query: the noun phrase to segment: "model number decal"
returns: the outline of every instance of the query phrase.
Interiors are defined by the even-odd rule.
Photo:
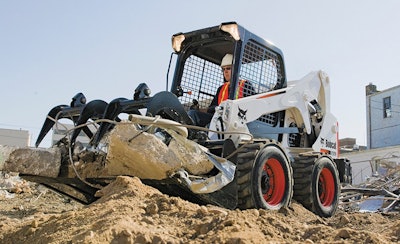
[[[336,149],[337,145],[336,144],[338,143],[330,141],[327,139],[321,138],[321,145],[327,148]]]

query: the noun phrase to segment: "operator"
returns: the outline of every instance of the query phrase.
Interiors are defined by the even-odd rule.
[[[212,118],[215,111],[215,107],[219,105],[222,102],[228,99],[229,95],[229,87],[231,80],[231,74],[233,59],[233,54],[226,54],[223,58],[220,66],[221,66],[223,73],[224,83],[217,89],[217,93],[215,94],[211,103],[207,109],[192,109],[188,111],[188,114],[192,119],[195,125],[204,127],[208,125]],[[249,83],[242,79],[239,84],[239,94],[237,94],[237,98],[240,98],[246,95],[251,95],[255,94],[253,89]],[[243,90],[251,91],[250,94],[244,94]]]

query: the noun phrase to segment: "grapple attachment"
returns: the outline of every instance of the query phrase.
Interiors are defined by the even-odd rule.
[[[86,104],[86,97],[81,93],[76,94],[72,99],[70,106],[66,105],[59,105],[50,110],[35,144],[37,148],[46,135],[59,119],[67,118],[71,120],[75,127],[70,140],[71,145],[73,146],[80,132],[82,131],[91,139],[90,144],[97,146],[105,133],[113,127],[112,123],[104,122],[104,120],[121,121],[118,115],[122,113],[135,114],[140,114],[139,109],[146,108],[147,103],[151,100],[149,96],[150,94],[150,88],[144,83],[142,83],[134,90],[133,101],[125,98],[117,98],[108,103],[102,100],[94,100]],[[94,120],[103,119],[100,123],[99,129],[94,133],[86,126],[89,119]]]
[[[66,105],[59,105],[50,110],[45,121],[35,144],[37,148],[46,135],[49,131],[59,119],[69,119],[73,122],[75,126],[78,126],[74,131],[71,138],[71,144],[75,143],[74,142],[82,129],[89,138],[93,138],[93,134],[90,129],[86,126],[80,126],[86,123],[90,119],[97,119],[101,118],[107,105],[107,103],[101,100],[95,100],[90,102],[86,104],[86,97],[81,93],[77,93],[72,99],[70,106]]]

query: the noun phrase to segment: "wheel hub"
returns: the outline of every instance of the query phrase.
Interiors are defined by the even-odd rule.
[[[261,190],[263,195],[267,193],[270,187],[270,179],[268,175],[264,170],[261,177]]]

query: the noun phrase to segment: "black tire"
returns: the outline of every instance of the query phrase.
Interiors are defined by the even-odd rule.
[[[238,208],[243,209],[256,208],[260,208],[272,210],[277,210],[290,204],[293,192],[293,185],[292,168],[283,150],[275,142],[271,141],[269,143],[247,144],[240,149],[237,156],[237,169],[236,174],[238,186]]]
[[[330,217],[334,215],[337,210],[339,201],[340,191],[340,184],[339,175],[335,164],[331,158],[327,156],[316,157],[314,156],[300,156],[295,159],[292,165],[293,169],[294,183],[294,192],[293,199],[297,201],[314,213],[322,217]]]

